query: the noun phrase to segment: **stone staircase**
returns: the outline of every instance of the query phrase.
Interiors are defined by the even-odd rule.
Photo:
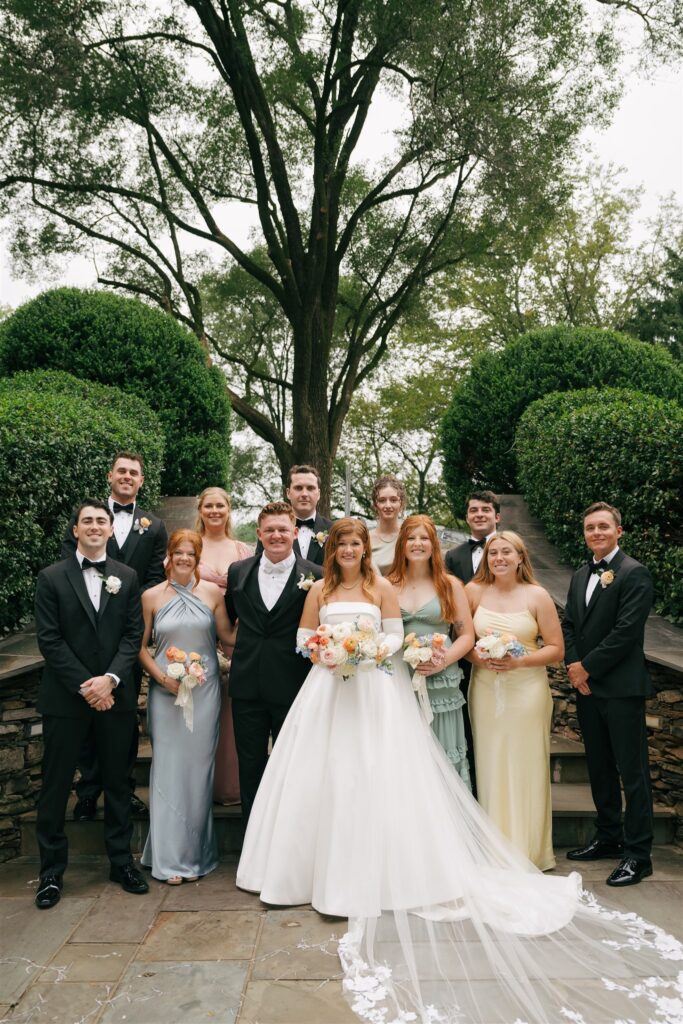
[[[551,738],[550,765],[553,807],[553,841],[557,848],[580,845],[592,838],[595,813],[591,797],[583,744],[554,734]],[[75,799],[72,795],[68,808],[66,829],[72,854],[103,854],[103,823],[102,800],[99,805],[97,817],[92,821],[74,822],[71,816]],[[214,804],[214,817],[221,856],[240,852],[244,831],[240,806],[226,807]],[[674,840],[676,816],[673,808],[655,803],[655,844],[660,845],[670,843]],[[152,754],[150,742],[143,740],[140,746],[137,769],[138,795],[147,805],[150,766]],[[35,838],[35,811],[30,811],[21,817],[21,854],[32,856],[37,852]],[[135,855],[141,853],[148,830],[148,820],[138,816],[134,822],[132,846]]]

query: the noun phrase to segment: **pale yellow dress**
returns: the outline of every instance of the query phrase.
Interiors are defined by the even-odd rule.
[[[527,667],[498,674],[473,665],[468,701],[474,741],[478,800],[500,830],[542,871],[555,867],[552,843],[552,816],[549,753],[552,701],[545,667]],[[489,631],[512,634],[530,651],[537,649],[538,625],[530,611],[501,613],[479,606],[473,620],[477,639]]]

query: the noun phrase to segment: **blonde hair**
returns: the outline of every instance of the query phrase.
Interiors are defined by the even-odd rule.
[[[217,486],[211,486],[206,488],[198,495],[197,502],[197,516],[195,526],[196,532],[203,536],[205,532],[205,525],[202,518],[201,513],[202,506],[206,498],[210,493],[215,492],[220,495],[227,504],[228,514],[227,520],[225,526],[225,536],[232,539],[231,516],[231,509],[232,511],[231,499],[227,492],[222,488]]]
[[[488,565],[488,555],[491,544],[499,540],[503,540],[509,542],[521,557],[521,561],[517,568],[517,576],[520,581],[530,584],[537,584],[526,545],[521,536],[514,531],[506,530],[497,533],[487,541],[479,568],[473,579],[474,583],[494,584],[495,578]]]
[[[334,522],[330,528],[325,546],[324,570],[322,598],[323,603],[341,583],[342,577],[341,569],[336,560],[337,547],[344,536],[355,533],[360,537],[364,546],[364,554],[361,560],[362,591],[372,603],[377,604],[373,591],[376,580],[376,573],[372,564],[372,550],[369,532],[365,523],[355,517],[345,517]]]

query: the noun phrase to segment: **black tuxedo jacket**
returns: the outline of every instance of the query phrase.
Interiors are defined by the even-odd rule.
[[[168,543],[167,530],[162,520],[136,505],[133,520],[144,518],[151,520],[151,526],[141,534],[132,527],[121,549],[113,535],[107,543],[107,556],[133,568],[137,574],[140,586],[143,591],[165,580],[164,564]],[[61,555],[63,559],[69,558],[75,552],[77,544],[73,534],[76,515],[72,515],[63,541]]]
[[[598,697],[650,696],[653,692],[643,650],[645,624],[653,603],[653,584],[649,570],[639,562],[618,550],[609,567],[614,573],[614,581],[604,588],[598,583],[586,607],[585,596],[591,571],[587,563],[573,575],[569,588],[563,626],[566,649],[565,660],[567,664],[580,661],[588,673],[591,692]]]
[[[325,547],[318,544],[314,537],[310,543],[306,560],[314,563],[320,566],[323,564]],[[316,514],[314,525],[314,532],[328,532],[333,521]],[[293,545],[293,550],[297,558],[302,558],[297,538]],[[262,554],[263,548],[260,541],[258,541],[255,552],[258,557]]]
[[[39,649],[45,660],[39,690],[38,709],[41,713],[62,717],[74,717],[136,710],[137,697],[132,668],[137,663],[143,632],[140,591],[136,572],[107,556],[105,576],[116,576],[122,581],[118,593],[108,593],[103,582],[99,612],[94,611],[77,558],[73,555],[44,569],[38,574],[35,602],[35,614]],[[79,693],[80,685],[89,678],[111,672],[119,677],[120,683],[113,692],[115,704],[109,712],[94,712]]]
[[[296,557],[295,565],[275,606],[269,612],[262,600],[258,580],[259,554],[233,563],[229,566],[226,600],[227,611],[232,622],[239,620],[236,643],[230,671],[229,692],[234,699],[262,699],[278,705],[291,705],[311,667],[311,662],[296,653],[296,636],[307,592],[296,586],[303,574],[304,578],[312,574],[318,580],[322,575],[321,568],[313,562]]]
[[[445,557],[445,565],[448,572],[457,577],[465,584],[469,582],[473,577],[472,559],[471,548],[467,541],[447,551]]]

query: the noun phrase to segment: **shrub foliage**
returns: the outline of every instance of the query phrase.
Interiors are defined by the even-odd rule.
[[[683,619],[683,507],[681,501],[683,482],[683,410],[677,402],[622,389],[588,389],[573,392],[552,394],[531,404],[519,421],[516,436],[519,481],[530,508],[569,563],[577,566],[587,553],[582,537],[582,512],[592,501],[603,500],[615,505],[622,512],[625,551],[648,566],[654,576],[657,598],[657,610],[677,621]]]
[[[4,529],[0,535],[0,633],[19,625],[32,614],[35,577],[40,568],[58,558],[63,534],[73,507],[86,496],[103,496],[112,453],[120,449],[138,450],[145,458],[147,497],[155,501],[163,462],[163,439],[154,417],[141,402],[101,386],[66,381],[60,374],[59,390],[49,391],[43,373],[22,375],[0,386],[0,509]],[[35,390],[30,387],[30,377],[38,377]],[[79,393],[79,388],[92,389],[90,394]],[[126,402],[134,416],[126,417]]]
[[[483,354],[475,360],[468,375],[456,389],[443,423],[444,477],[454,513],[461,516],[467,492],[475,485],[504,493],[518,491],[515,454],[513,449],[515,430],[520,417],[530,403],[552,392],[587,388],[592,386],[626,388],[671,399],[683,400],[683,368],[664,350],[615,332],[596,329],[560,326],[531,332],[512,341],[501,351]]]
[[[46,292],[24,305],[0,325],[0,375],[41,368],[66,371],[79,378],[114,386],[139,397],[159,415],[166,441],[166,466],[161,485],[166,494],[194,494],[209,484],[227,486],[229,458],[229,403],[222,371],[208,365],[204,350],[196,337],[163,312],[147,307],[138,301],[105,292],[62,288]]]

